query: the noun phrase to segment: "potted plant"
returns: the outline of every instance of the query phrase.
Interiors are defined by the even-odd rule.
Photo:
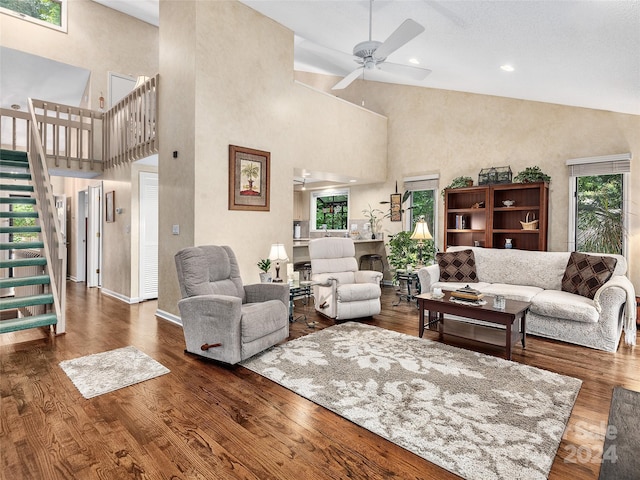
[[[444,199],[445,190],[448,189],[456,188],[469,187],[473,186],[473,179],[468,176],[459,176],[454,178],[451,183],[444,188],[441,193]]]
[[[362,210],[362,212],[369,222],[371,230],[372,235],[372,239],[376,239],[376,234],[379,230],[381,221],[384,216],[384,212],[378,209],[374,209],[369,204],[367,209]]]
[[[532,167],[528,167],[523,170],[516,175],[513,180],[517,183],[526,183],[547,182],[551,182],[551,177],[542,172],[539,166],[533,166]]]
[[[257,264],[261,271],[260,275],[260,279],[262,283],[268,283],[272,282],[272,275],[269,271],[271,267],[271,260],[267,258],[265,259],[261,259]]]
[[[389,247],[388,262],[391,269],[396,271],[415,267],[418,262],[418,256],[417,241],[410,239],[412,232],[408,231],[402,231],[390,237],[388,244],[386,245]]]

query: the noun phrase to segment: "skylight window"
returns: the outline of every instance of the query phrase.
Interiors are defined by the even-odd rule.
[[[0,13],[10,15],[40,25],[66,32],[67,16],[67,0],[32,0],[28,1],[20,0],[0,0]]]

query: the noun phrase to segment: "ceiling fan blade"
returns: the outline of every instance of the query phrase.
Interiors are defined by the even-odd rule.
[[[340,81],[332,87],[332,90],[336,90],[343,89],[350,85],[361,73],[364,67],[359,67],[346,76]]]
[[[341,70],[340,75],[344,75],[348,72],[351,72],[355,65],[356,64],[354,56],[332,48],[320,45],[308,40],[303,40],[295,45],[295,48],[309,53],[313,55],[317,58],[321,58],[328,62],[330,62]]]
[[[374,54],[375,59],[380,61],[407,43],[425,30],[423,26],[411,19],[407,19],[377,48]]]
[[[403,77],[418,81],[424,80],[431,72],[431,70],[419,67],[412,66],[387,62],[384,62],[377,65],[377,68],[383,71],[394,75]]]

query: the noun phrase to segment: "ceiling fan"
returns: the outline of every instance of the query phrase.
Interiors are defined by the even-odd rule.
[[[370,0],[369,17],[369,40],[358,43],[353,49],[354,61],[360,65],[334,86],[332,90],[344,89],[362,74],[368,70],[378,69],[394,75],[409,78],[415,80],[423,80],[432,70],[401,64],[386,62],[386,58],[425,30],[423,26],[411,19],[406,20],[383,42],[372,40],[372,22],[373,0]]]

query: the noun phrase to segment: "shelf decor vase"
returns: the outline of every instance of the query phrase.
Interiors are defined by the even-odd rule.
[[[506,240],[505,238],[505,243],[504,248],[507,249],[511,249],[513,248],[512,239],[508,238]]]

